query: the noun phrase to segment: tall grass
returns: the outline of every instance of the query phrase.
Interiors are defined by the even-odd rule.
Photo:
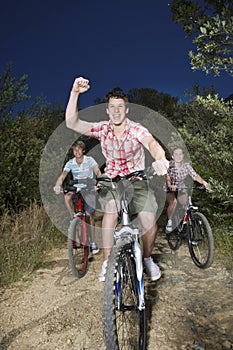
[[[233,233],[232,218],[223,220],[218,218],[219,219],[215,221],[215,226],[213,230],[214,231],[215,249],[219,257],[222,261],[225,266],[230,269],[233,269]]]
[[[65,236],[63,235],[55,229],[43,208],[36,203],[32,203],[30,207],[18,214],[10,214],[6,212],[3,215],[0,220],[0,287],[5,286],[20,279],[24,275],[29,273],[40,266],[44,259],[46,254],[54,245],[65,241]]]

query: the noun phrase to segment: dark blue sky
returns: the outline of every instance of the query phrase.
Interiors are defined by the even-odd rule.
[[[46,97],[48,102],[60,101],[63,107],[66,105],[73,79],[77,76],[82,76],[90,79],[91,87],[88,93],[82,95],[81,106],[86,107],[92,105],[96,97],[102,97],[111,89],[116,86],[120,86],[126,91],[133,88],[149,87],[182,99],[184,91],[192,88],[194,84],[204,87],[215,86],[221,97],[226,97],[233,93],[232,77],[225,73],[221,77],[207,76],[203,71],[192,72],[187,52],[192,48],[191,40],[186,38],[180,25],[172,22],[169,1],[163,0],[120,0],[116,1],[108,0],[46,0],[35,1],[21,0],[4,1],[1,7],[0,36],[1,40],[0,68],[2,74],[10,60],[13,64],[13,74],[17,79],[24,74],[28,74],[29,94],[34,98],[42,94]]]

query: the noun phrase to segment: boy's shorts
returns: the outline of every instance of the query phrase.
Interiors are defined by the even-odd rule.
[[[96,209],[96,191],[86,189],[82,189],[81,192],[81,194],[84,200],[84,210],[92,216],[94,216]],[[72,192],[68,192],[68,193],[73,195],[73,193]],[[74,201],[75,201],[74,197],[73,200]],[[75,203],[74,205],[76,205]]]
[[[128,182],[127,186],[129,185],[128,195],[129,197],[129,207],[131,215],[135,215],[141,212],[152,212],[155,217],[158,207],[153,190],[149,186],[149,182],[145,180],[139,180],[133,181],[123,180]],[[116,189],[112,188],[112,184],[113,184],[117,187],[117,183],[113,183],[105,182],[103,180],[103,185],[108,187],[108,189],[104,187],[100,189],[99,196],[99,201],[101,208],[105,213],[105,208],[107,203],[112,200],[115,199],[119,201],[119,195]]]

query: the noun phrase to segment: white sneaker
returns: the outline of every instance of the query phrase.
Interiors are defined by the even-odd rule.
[[[172,221],[173,220],[169,219],[166,226],[166,232],[171,232],[172,230]]]
[[[146,270],[146,272],[148,276],[152,281],[156,281],[157,280],[161,277],[161,273],[160,269],[158,265],[154,263],[153,259],[150,257],[148,258],[144,258],[144,263]]]
[[[90,246],[91,250],[91,251],[93,255],[98,253],[99,252],[99,248],[96,242],[92,242]]]
[[[104,282],[105,281],[105,277],[107,265],[107,260],[105,260],[102,265],[101,271],[99,275],[99,280],[100,282]]]

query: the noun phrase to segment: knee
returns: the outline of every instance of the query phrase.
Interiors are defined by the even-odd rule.
[[[64,198],[66,204],[67,203],[68,203],[72,202],[73,196],[73,194],[71,193],[67,193]]]
[[[144,212],[143,214],[139,215],[140,220],[143,230],[143,231],[150,232],[152,233],[150,234],[154,234],[156,231],[157,226],[155,216],[151,213],[146,213]]]

